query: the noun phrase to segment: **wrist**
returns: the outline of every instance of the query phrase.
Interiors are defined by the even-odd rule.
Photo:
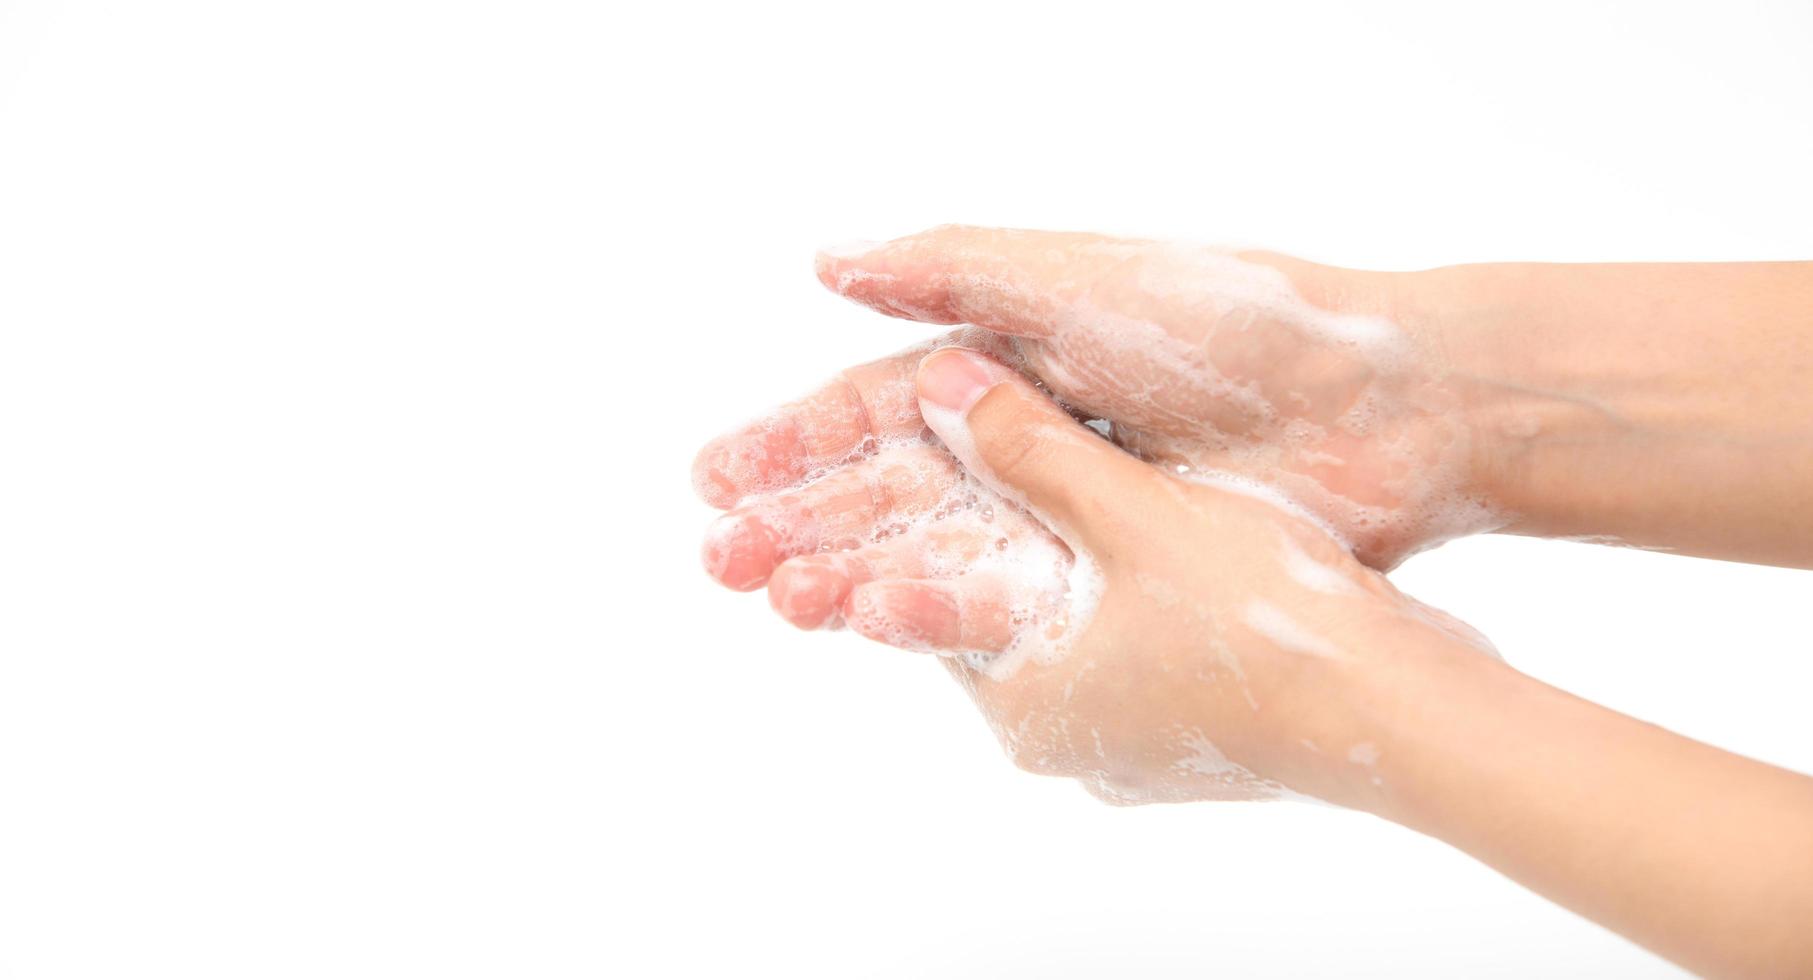
[[[1470,754],[1489,706],[1497,717],[1539,684],[1495,656],[1399,608],[1378,610],[1368,636],[1379,655],[1350,665],[1342,685],[1346,729],[1352,744],[1341,761],[1346,762],[1338,803],[1427,833],[1439,822],[1445,788],[1454,784],[1443,767]]]
[[[1465,457],[1462,466],[1466,491],[1503,520],[1503,531],[1536,534],[1590,534],[1596,531],[1577,522],[1582,495],[1593,493],[1595,484],[1582,485],[1574,474],[1595,472],[1593,456],[1608,453],[1628,438],[1628,425],[1590,393],[1593,350],[1571,349],[1570,338],[1551,329],[1552,320],[1541,308],[1544,287],[1529,265],[1497,264],[1450,267],[1389,275],[1392,314],[1410,335],[1420,361],[1418,368],[1440,389],[1464,435]]]
[[[1534,446],[1575,423],[1581,407],[1568,399],[1544,397],[1513,379],[1534,369],[1509,363],[1525,350],[1494,351],[1491,346],[1512,335],[1489,321],[1491,299],[1483,295],[1473,267],[1406,273],[1347,269],[1267,253],[1251,256],[1285,271],[1299,294],[1315,307],[1345,315],[1378,318],[1394,327],[1397,340],[1357,355],[1356,363],[1337,366],[1368,380],[1354,411],[1364,427],[1348,429],[1345,417],[1334,426],[1348,443],[1335,451],[1344,465],[1319,482],[1341,503],[1357,502],[1384,512],[1353,524],[1326,508],[1317,511],[1344,535],[1362,561],[1377,568],[1390,568],[1408,554],[1449,538],[1503,528],[1522,517],[1529,498],[1524,469]]]
[[[1532,682],[1462,634],[1467,628],[1400,595],[1381,578],[1362,595],[1319,596],[1296,613],[1331,635],[1344,636],[1349,656],[1305,662],[1286,688],[1274,692],[1289,730],[1273,732],[1273,743],[1281,751],[1266,771],[1291,788],[1324,801],[1412,825],[1422,785],[1411,780],[1424,776],[1430,747],[1457,746],[1466,741],[1469,711],[1456,708]]]

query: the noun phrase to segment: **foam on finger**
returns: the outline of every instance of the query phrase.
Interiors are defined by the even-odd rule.
[[[974,244],[978,231],[946,240],[943,285],[971,323],[1038,323],[1038,331],[1016,330],[1015,345],[1056,396],[1089,415],[1112,419],[1116,440],[1140,457],[1171,467],[1220,469],[1275,485],[1343,534],[1368,563],[1382,568],[1449,538],[1502,526],[1507,520],[1469,486],[1470,432],[1457,409],[1456,380],[1448,377],[1439,358],[1371,300],[1339,301],[1367,312],[1333,310],[1310,300],[1282,268],[1231,250],[1192,244],[1082,236],[1036,236],[1046,250],[1014,261],[1039,273],[1004,275],[975,251],[999,251],[1016,240],[1003,231]]]

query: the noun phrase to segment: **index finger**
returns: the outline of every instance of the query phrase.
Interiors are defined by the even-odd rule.
[[[1035,338],[1046,337],[1068,316],[1062,301],[1152,243],[1079,233],[946,225],[892,241],[840,247],[819,252],[815,270],[822,284],[841,296],[891,316],[931,323],[967,323],[1001,333]]]

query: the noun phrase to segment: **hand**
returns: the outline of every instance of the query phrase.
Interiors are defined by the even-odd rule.
[[[1077,558],[1067,570],[1018,561],[951,569],[956,578],[880,577],[856,585],[843,611],[850,628],[884,642],[967,656],[946,661],[972,694],[1016,763],[1035,772],[1075,777],[1100,797],[1115,802],[1270,797],[1292,791],[1363,806],[1381,791],[1371,777],[1380,749],[1373,722],[1389,713],[1370,692],[1415,656],[1481,659],[1476,633],[1402,595],[1308,517],[1262,492],[1231,485],[1192,483],[1143,464],[1076,422],[1014,371],[978,352],[952,348],[927,356],[917,375],[923,417],[973,474],[1050,525]],[[1052,575],[1064,572],[1068,590],[1056,592]]]
[[[997,335],[993,349],[1081,413],[1111,421],[1114,440],[1141,458],[1174,470],[1234,473],[1278,487],[1329,525],[1369,564],[1387,569],[1406,555],[1453,536],[1488,529],[1500,523],[1473,476],[1480,441],[1466,421],[1462,397],[1443,371],[1431,338],[1418,336],[1394,321],[1398,278],[1336,269],[1271,255],[1092,235],[946,227],[884,244],[820,254],[817,273],[827,287],[886,314],[935,323],[969,323]]]
[[[816,392],[706,445],[692,467],[695,487],[705,501],[730,510],[708,531],[701,556],[708,572],[726,586],[744,592],[767,584],[771,605],[794,625],[807,629],[835,627],[853,586],[877,577],[932,577],[991,553],[1001,563],[1019,561],[1019,571],[1039,565],[1056,575],[1058,595],[1071,556],[1050,533],[967,475],[924,425],[912,375],[933,344],[920,345],[878,361],[850,368]],[[970,330],[944,338],[1006,353],[1006,346],[984,331]]]
[[[714,575],[746,589],[770,581],[770,600],[798,625],[849,624],[884,642],[944,652],[1020,765],[1072,777],[1116,803],[1301,794],[1362,808],[1446,840],[1535,889],[1699,971],[1737,975],[1804,975],[1813,958],[1805,927],[1813,896],[1796,870],[1813,858],[1813,780],[1710,748],[1566,695],[1505,667],[1466,626],[1400,595],[1309,515],[1243,486],[1141,463],[1082,430],[1005,368],[1039,368],[1041,352],[1021,337],[972,330],[954,338],[1002,358],[954,352],[929,357],[916,392],[910,379],[925,347],[849,371],[819,393],[706,447],[694,475],[708,501],[740,505],[716,525],[705,554]],[[1718,266],[1481,266],[1414,274],[1407,323],[1419,366],[1403,432],[1439,432],[1415,421],[1428,405],[1458,398],[1450,439],[1410,439],[1410,445],[1465,446],[1455,478],[1522,534],[1615,535],[1627,542],[1756,561],[1813,564],[1813,513],[1800,506],[1810,475],[1805,346],[1793,342],[1813,287],[1813,264]],[[1317,305],[1340,307],[1344,274],[1251,255],[1282,268]],[[1368,550],[1363,530],[1348,535],[1379,566],[1396,554],[1387,535]],[[988,486],[929,447],[927,424]],[[1120,425],[1116,435],[1137,451],[1145,434]]]
[[[1024,556],[1056,545],[1039,528],[988,502],[988,491],[967,485],[953,463],[926,441],[910,375],[926,351],[951,342],[983,349],[1044,382],[1079,413],[1112,419],[1108,430],[1120,445],[1169,471],[1234,473],[1282,488],[1343,537],[1365,563],[1387,568],[1415,549],[1494,522],[1471,480],[1473,435],[1420,345],[1379,315],[1393,297],[1390,277],[1325,268],[1273,256],[1235,256],[1213,249],[1077,235],[945,228],[883,246],[819,257],[819,276],[828,285],[886,312],[945,322],[968,318],[980,325],[850,370],[818,392],[707,446],[695,464],[695,484],[708,502],[735,509],[708,534],[704,564],[725,585],[743,590],[767,585],[774,609],[803,629],[835,626],[852,587],[863,581],[968,563],[985,548]],[[926,526],[928,517],[969,505],[1008,516],[997,526]]]

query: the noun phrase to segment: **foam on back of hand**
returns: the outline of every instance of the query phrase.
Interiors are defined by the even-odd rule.
[[[1506,521],[1468,487],[1468,431],[1458,418],[1457,397],[1436,353],[1422,349],[1402,326],[1383,316],[1327,310],[1307,300],[1281,268],[1201,245],[1084,236],[942,235],[934,231],[942,269],[912,294],[950,297],[939,317],[957,316],[1004,329],[1029,370],[1066,403],[1093,417],[1112,419],[1113,437],[1129,451],[1163,466],[1231,472],[1278,487],[1337,531],[1367,563],[1388,568],[1410,554],[1460,535],[1494,529]],[[839,278],[832,285],[872,306],[894,295]],[[888,252],[919,246],[892,242]]]

